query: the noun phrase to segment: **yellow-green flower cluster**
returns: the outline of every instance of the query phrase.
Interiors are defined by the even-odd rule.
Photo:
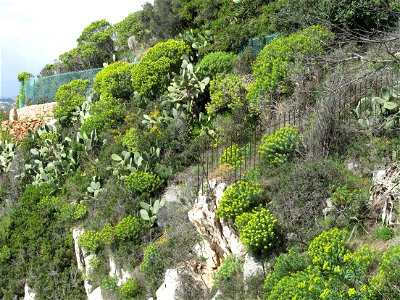
[[[249,100],[255,101],[264,95],[273,92],[276,88],[281,92],[287,92],[289,86],[287,82],[288,74],[295,64],[295,60],[296,56],[308,56],[322,53],[324,46],[323,41],[333,40],[334,36],[331,32],[318,25],[312,26],[289,36],[276,39],[267,44],[258,56],[254,64],[253,74],[255,78],[255,82],[250,88],[248,96]]]
[[[244,84],[242,79],[238,75],[234,74],[225,75],[223,74],[218,74],[215,79],[210,82],[210,97],[211,101],[206,104],[206,110],[209,115],[213,116],[221,112],[228,110],[232,112],[237,112],[241,110],[245,106],[246,102],[245,96],[247,92]]]
[[[131,173],[125,180],[126,187],[131,190],[135,191],[139,193],[150,193],[154,191],[160,187],[163,181],[157,175],[147,172],[140,171],[136,171],[132,173]]]
[[[299,129],[295,126],[291,126],[287,125],[287,126],[281,128],[273,134],[269,135],[264,135],[261,145],[259,147],[259,152],[261,157],[266,164],[273,165],[278,165],[284,163],[294,154],[296,147],[299,143]]]
[[[141,220],[135,217],[129,215],[124,218],[115,226],[107,223],[100,231],[90,230],[84,232],[80,237],[78,241],[78,244],[90,253],[94,253],[101,247],[99,246],[110,245],[117,237],[120,242],[128,240],[132,240],[134,241],[138,239],[143,227]]]
[[[117,224],[115,228],[115,232],[119,240],[123,241],[124,240],[137,240],[143,228],[141,220],[137,218],[130,215],[128,215],[128,216],[124,218]]]
[[[239,147],[237,144],[233,144],[233,145],[225,149],[220,158],[220,162],[221,164],[226,163],[236,168],[239,168],[240,166],[244,166],[245,155],[245,151],[244,148]]]
[[[346,237],[346,232],[342,230],[336,228],[329,231],[324,232],[312,241],[309,246],[307,255],[311,260],[313,264],[322,267],[322,269],[328,271],[332,270],[335,266],[340,265],[343,260],[345,255],[349,252],[344,244]]]
[[[249,213],[244,213],[236,218],[235,225],[239,232],[239,237],[248,252],[267,254],[266,253],[279,242],[278,234],[279,226],[278,221],[268,209],[261,208]]]
[[[140,270],[143,274],[147,275],[151,275],[154,265],[153,267],[154,258],[159,255],[159,244],[157,243],[152,243],[147,246],[144,251],[143,261],[140,265]]]
[[[155,98],[162,94],[167,88],[169,84],[169,77],[165,75],[174,72],[178,72],[181,64],[181,56],[189,54],[190,48],[184,42],[175,40],[169,40],[164,42],[158,42],[155,46],[151,47],[141,59],[138,65],[132,70],[132,86],[134,91],[136,91],[143,96]]]
[[[232,184],[225,190],[221,200],[216,210],[216,216],[220,218],[231,218],[233,219],[237,216],[250,209],[260,203],[264,196],[264,191],[258,183],[255,182],[239,181]]]
[[[95,253],[98,248],[100,247],[101,241],[100,235],[97,231],[93,230],[88,230],[83,233],[80,237],[78,241],[79,246],[83,248],[90,253]]]

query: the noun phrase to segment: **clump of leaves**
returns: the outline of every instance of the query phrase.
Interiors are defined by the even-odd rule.
[[[296,147],[298,146],[300,141],[299,132],[298,128],[295,126],[291,126],[287,125],[287,126],[281,128],[273,134],[268,135],[266,134],[263,138],[258,150],[263,161],[265,163],[268,165],[277,165],[282,164],[286,162],[294,155]]]
[[[216,216],[220,218],[231,218],[233,219],[244,212],[249,210],[253,207],[260,203],[263,199],[265,195],[264,191],[258,183],[255,182],[239,181],[229,186],[224,192],[223,196],[216,210]]]
[[[269,210],[264,208],[260,208],[250,212],[246,212],[237,217],[235,221],[235,226],[238,230],[240,239],[245,247],[247,251],[258,254],[267,254],[272,248],[277,246],[280,242],[279,234],[280,226],[279,222]]]

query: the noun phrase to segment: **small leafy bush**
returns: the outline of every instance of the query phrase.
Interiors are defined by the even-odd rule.
[[[120,294],[122,300],[133,300],[138,293],[138,282],[136,278],[134,277],[127,279],[125,283],[123,283],[119,290],[119,294]]]
[[[220,158],[220,162],[221,164],[225,163],[229,164],[234,167],[237,168],[241,166],[244,166],[245,154],[244,148],[239,147],[237,144],[233,144],[233,145],[225,149],[222,154]]]
[[[8,260],[11,256],[11,252],[10,248],[6,245],[3,245],[2,249],[1,247],[0,250],[0,264]]]
[[[382,256],[381,262],[379,266],[379,273],[371,279],[371,284],[372,288],[376,294],[380,295],[384,299],[394,299],[398,300],[400,297],[398,292],[400,287],[400,271],[399,267],[400,263],[400,245],[395,245],[386,250]]]
[[[130,215],[128,215],[128,216],[122,219],[115,227],[115,231],[117,236],[120,241],[130,240],[134,241],[138,239],[141,233],[143,226],[140,220],[140,219],[134,217]]]
[[[170,40],[165,42],[160,42],[148,50],[146,54],[141,59],[139,63],[132,72],[132,82],[133,90],[146,97],[157,97],[163,93],[167,89],[170,80],[167,75],[173,72],[178,72],[181,65],[181,58],[184,54],[188,55],[191,49],[184,42],[175,40]]]
[[[142,263],[140,265],[140,271],[147,276],[151,276],[153,274],[155,266],[154,262],[156,257],[159,255],[159,245],[156,243],[152,243],[154,244],[149,244],[145,249]]]
[[[129,149],[130,152],[134,153],[138,151],[138,146],[140,139],[139,133],[137,128],[136,127],[132,127],[127,130],[126,131],[122,138],[122,144]]]
[[[105,245],[109,245],[113,242],[115,235],[115,229],[112,225],[107,223],[107,224],[104,225],[100,233],[100,236],[101,242],[105,244]]]
[[[331,197],[331,202],[343,208],[349,205],[355,201],[357,197],[359,197],[361,193],[361,190],[354,189],[353,191],[349,190],[349,189],[346,185],[340,186],[335,185],[331,185],[329,186],[329,190]]]
[[[115,276],[106,275],[103,279],[101,283],[101,289],[109,293],[117,291],[118,287],[117,285],[118,283],[118,278],[119,277]]]
[[[295,150],[299,143],[299,129],[295,126],[291,126],[287,125],[287,126],[281,128],[273,134],[264,136],[258,150],[263,161],[265,163],[268,165],[277,165],[282,164],[288,161],[290,157],[294,155]]]
[[[268,209],[261,208],[250,212],[246,212],[236,218],[235,222],[235,226],[238,230],[240,239],[248,252],[265,254],[267,253],[280,242],[278,234],[280,225],[278,221]]]
[[[317,55],[323,52],[325,42],[332,40],[334,36],[330,31],[320,26],[312,26],[303,30],[286,37],[275,39],[269,42],[259,54],[253,66],[253,73],[255,78],[255,82],[250,88],[248,96],[249,100],[256,102],[260,97],[264,97],[277,89],[282,93],[288,93],[289,87],[286,81],[290,70],[294,65],[296,56],[308,56]]]
[[[247,91],[241,78],[241,77],[235,74],[223,75],[225,74],[218,74],[210,83],[210,95],[211,101],[206,104],[206,110],[209,115],[214,115],[223,112],[227,110],[233,113],[237,113],[246,107],[247,101],[245,96],[246,96]]]
[[[376,233],[376,236],[379,240],[386,241],[390,240],[394,235],[394,230],[390,227],[383,226],[378,229]]]
[[[215,274],[213,278],[213,282],[214,286],[218,288],[222,287],[228,282],[235,276],[237,275],[241,275],[243,270],[243,263],[239,260],[233,255],[231,254],[226,257],[223,261],[221,266]]]
[[[336,266],[341,264],[345,255],[349,251],[344,245],[346,237],[346,231],[335,228],[329,231],[326,231],[322,233],[311,242],[308,248],[308,252],[307,254],[313,264],[318,266],[322,268],[322,270],[331,270]]]
[[[213,78],[219,73],[230,73],[233,69],[235,63],[237,59],[237,57],[235,54],[227,52],[214,52],[206,55],[197,65],[198,70],[197,74],[199,78],[209,77]]]
[[[108,94],[106,94],[101,96],[99,101],[95,102],[92,107],[90,112],[91,116],[85,120],[81,127],[81,130],[89,134],[91,132],[96,130],[98,134],[99,133],[105,130],[117,127],[117,125],[123,122],[123,118],[125,113],[123,106],[120,99],[115,98]]]
[[[139,171],[135,171],[128,176],[126,177],[125,182],[127,188],[141,194],[144,193],[150,193],[156,190],[160,187],[163,182],[161,178],[160,179],[157,175],[147,172]]]
[[[265,294],[269,294],[272,290],[275,285],[283,278],[293,273],[305,270],[309,264],[307,256],[300,253],[296,250],[292,248],[286,253],[280,255],[275,263],[273,268],[273,272],[269,273],[265,279],[263,287]]]
[[[54,109],[54,117],[59,120],[62,125],[70,125],[71,123],[72,114],[76,109],[76,107],[81,107],[86,98],[91,82],[88,80],[77,79],[79,80],[74,80],[66,84],[60,86],[55,96],[55,101],[57,103]]]
[[[264,191],[258,183],[254,182],[239,181],[232,184],[225,190],[221,200],[216,210],[216,216],[220,218],[231,218],[233,219],[239,215],[255,206],[260,203],[265,195]]]
[[[100,246],[100,244],[101,238],[99,233],[93,230],[88,230],[83,233],[80,237],[78,241],[79,246],[84,248],[84,249],[90,253],[95,253],[96,251]]]
[[[94,87],[95,91],[103,95],[109,95],[116,98],[120,98],[128,100],[133,92],[131,79],[132,77],[132,72],[136,66],[126,62],[116,62],[107,66],[96,75],[94,82]]]

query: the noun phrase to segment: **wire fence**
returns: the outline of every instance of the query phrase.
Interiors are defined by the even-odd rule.
[[[97,68],[95,69],[91,69],[80,71],[64,73],[55,75],[47,76],[36,78],[32,78],[24,84],[25,92],[25,106],[29,105],[40,104],[44,103],[53,102],[58,89],[62,85],[70,82],[77,79],[85,79],[89,80],[93,83],[94,79],[96,75],[102,68]]]
[[[311,106],[304,105],[294,99],[294,105],[278,111],[268,110],[269,118],[266,124],[255,126],[247,129],[236,136],[230,136],[216,146],[212,140],[208,141],[208,149],[201,151],[198,157],[197,175],[198,179],[197,192],[207,193],[210,180],[219,177],[224,177],[228,182],[240,180],[247,171],[258,166],[260,161],[260,154],[258,150],[264,135],[270,135],[286,125],[296,126],[299,130],[306,151],[321,156],[328,156],[335,143],[340,144],[337,140],[342,138],[343,127],[360,127],[359,121],[355,114],[355,110],[361,99],[368,97],[382,97],[384,87],[397,87],[400,101],[400,83],[398,75],[391,73],[384,76],[369,76],[350,82],[344,82],[342,77],[333,78],[325,88],[324,97]],[[366,102],[359,104],[359,114],[373,119],[379,117],[371,114],[371,102]],[[373,113],[378,114],[377,109]]]

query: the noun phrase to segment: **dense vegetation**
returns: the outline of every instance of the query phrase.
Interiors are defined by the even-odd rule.
[[[372,171],[379,165],[397,163],[399,147],[399,46],[398,25],[400,6],[395,0],[332,1],[298,0],[239,0],[156,0],[114,25],[100,19],[87,26],[77,40],[77,47],[61,55],[58,62],[44,67],[41,75],[105,66],[93,81],[77,80],[60,87],[56,96],[55,125],[41,127],[18,143],[2,132],[0,146],[0,299],[23,298],[25,283],[35,291],[37,299],[85,299],[84,280],[95,288],[101,286],[103,295],[111,299],[147,299],[154,296],[167,269],[192,263],[204,267],[205,259],[192,251],[201,238],[186,215],[196,199],[199,158],[209,157],[210,149],[217,149],[217,169],[209,171],[229,185],[216,208],[216,216],[232,226],[247,251],[266,266],[267,274],[258,274],[243,282],[243,261],[233,255],[227,256],[214,276],[212,291],[202,291],[189,281],[181,299],[209,299],[219,290],[221,299],[400,299],[399,265],[400,261],[399,228],[378,224],[368,207]],[[90,272],[79,271],[74,251],[73,229],[84,229],[78,244],[89,256]],[[166,203],[160,199],[167,185],[173,182],[181,188],[181,194],[178,203]],[[109,257],[134,276],[120,286],[118,277],[110,274]],[[18,78],[22,84],[32,75],[23,71]],[[330,212],[324,213],[328,197],[332,203]],[[383,250],[375,249],[377,240],[381,240]]]

